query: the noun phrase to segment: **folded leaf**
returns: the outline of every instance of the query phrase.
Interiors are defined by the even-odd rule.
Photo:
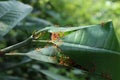
[[[61,44],[57,44],[60,42],[56,42],[56,44],[60,47],[64,54],[68,55],[71,58],[77,63],[85,68],[89,71],[92,71],[90,70],[94,69],[95,74],[96,72],[101,74],[101,77],[104,77],[105,79],[112,80],[119,80],[120,78],[119,73],[120,75],[120,47],[118,43],[112,23],[113,22],[108,22],[101,25],[102,24],[92,26],[92,27],[85,28],[78,30],[75,31],[67,35],[63,38],[62,39],[63,42]],[[106,76],[103,76],[104,75]]]

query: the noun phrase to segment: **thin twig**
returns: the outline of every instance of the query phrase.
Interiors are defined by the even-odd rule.
[[[32,42],[43,42],[48,43],[52,43],[52,41],[50,40],[32,40]]]

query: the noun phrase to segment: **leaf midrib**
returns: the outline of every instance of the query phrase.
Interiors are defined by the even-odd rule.
[[[71,49],[68,49],[68,50],[72,50],[72,49],[77,51],[86,51],[86,52],[89,52],[90,51],[90,52],[95,52],[95,53],[98,52],[98,53],[103,53],[103,54],[106,53],[106,54],[113,54],[113,53],[117,55],[120,55],[120,52],[117,51],[109,50],[109,49],[104,49],[104,48],[96,48],[96,47],[85,46],[85,45],[76,45],[76,44],[71,44],[71,43],[62,42],[62,44],[61,45],[59,45],[59,47],[65,46],[66,48],[62,48],[64,49],[67,50],[67,46],[69,48],[71,47]],[[72,47],[74,47],[72,48]],[[73,48],[74,48],[74,49]]]

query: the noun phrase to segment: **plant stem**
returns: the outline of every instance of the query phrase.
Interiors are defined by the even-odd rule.
[[[32,36],[23,41],[18,43],[5,48],[0,50],[0,54],[6,53],[10,51],[14,50],[20,47],[24,46],[32,41],[34,38]]]
[[[50,40],[31,40],[34,42],[41,42],[48,43],[52,43],[52,41]]]

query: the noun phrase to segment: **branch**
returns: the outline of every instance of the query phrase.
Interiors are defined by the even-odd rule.
[[[34,38],[32,36],[23,41],[18,43],[5,48],[0,50],[0,54],[2,54],[16,49],[20,47],[24,46],[32,41]]]

